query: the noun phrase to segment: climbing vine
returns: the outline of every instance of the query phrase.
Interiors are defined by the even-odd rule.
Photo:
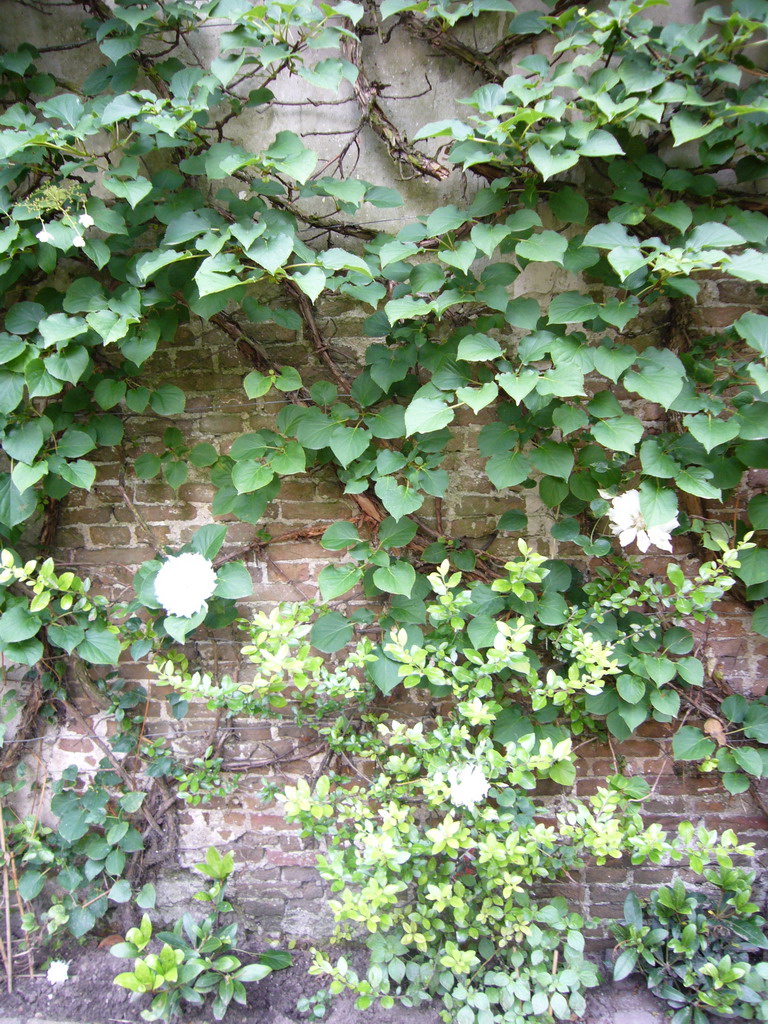
[[[77,714],[67,671],[145,657],[170,690],[174,717],[202,699],[221,715],[293,713],[317,728],[328,750],[385,763],[374,703],[405,685],[453,702],[453,717],[430,734],[405,733],[394,785],[422,787],[428,815],[440,812],[460,753],[482,776],[505,815],[534,830],[532,812],[503,795],[542,778],[568,787],[576,777],[570,738],[584,734],[626,739],[649,719],[671,725],[674,757],[720,772],[729,793],[743,792],[768,771],[768,712],[763,701],[735,694],[720,670],[701,658],[697,632],[726,592],[745,607],[757,634],[768,636],[768,500],[756,486],[768,463],[768,315],[760,312],[768,276],[766,73],[762,67],[768,2],[749,0],[701,11],[695,23],[658,23],[654,3],[556,4],[521,13],[507,0],[342,2],[84,2],[79,39],[90,71],[75,84],[56,71],[47,46],[27,42],[0,53],[0,441],[5,457],[0,474],[0,655],[28,677],[0,705],[0,730],[21,715],[16,741],[60,705]],[[147,889],[121,878],[128,855],[158,841],[154,809],[230,791],[214,744],[186,767],[140,734],[142,692],[104,678],[96,684],[120,724],[96,789],[121,785],[121,756],[149,757],[152,799],[121,797],[118,813],[64,777],[55,798],[67,825],[48,845],[3,809],[27,869],[15,886],[28,926],[86,932],[107,908]],[[117,605],[50,559],[59,509],[72,491],[93,489],[103,449],[116,450],[124,481],[161,479],[177,490],[194,471],[215,489],[210,515],[253,525],[253,539],[235,558],[220,554],[227,526],[212,523],[138,568],[132,598]],[[190,663],[178,647],[199,630],[232,625],[253,587],[246,560],[273,542],[262,520],[287,478],[327,472],[356,512],[321,532],[329,559],[318,580],[323,607],[287,606],[246,623],[251,679],[228,678]],[[193,318],[211,324],[240,354],[247,401],[281,406],[270,426],[242,434],[225,451],[214,437],[195,444],[184,435],[185,391],[155,379],[151,359]],[[458,62],[477,87],[408,139],[366,65],[367,46],[408,38]],[[460,1024],[580,1013],[590,968],[557,1001],[535,970],[515,1010],[476,1002],[474,988],[428,978],[415,957],[404,999],[440,992]],[[384,801],[391,778],[382,774],[355,798],[341,785],[323,807],[339,809],[333,827],[316,809],[340,778],[287,798],[297,820],[324,822],[339,854],[323,870],[339,887],[380,884],[349,867],[351,818],[368,834],[368,802]],[[441,505],[451,485],[451,445],[470,436],[484,485],[508,503],[483,544],[445,528]],[[335,157],[321,159],[307,136],[271,127],[297,79],[317,104],[354,103],[358,118]],[[408,821],[415,864],[443,854],[439,896],[416,894],[467,915],[470,902],[450,895],[459,849],[493,844],[500,815],[488,805],[457,846]],[[361,146],[378,146],[403,173],[433,184],[433,203],[388,234],[371,214],[403,207],[410,190],[355,176]],[[339,358],[322,326],[322,304],[335,296],[364,313],[365,348],[358,366]],[[287,366],[255,328],[266,323],[302,336],[317,366]],[[126,456],[126,423],[147,412],[168,420],[160,449]],[[474,968],[460,923],[435,957],[459,976]],[[707,317],[714,287],[725,282],[741,295],[729,323]],[[24,906],[54,880],[67,892],[41,925]],[[559,908],[546,915],[581,966],[577,924]],[[541,555],[523,505],[546,518],[551,558]],[[693,554],[650,576],[638,555]],[[378,975],[363,989],[337,966],[335,983],[391,998]],[[482,943],[476,956],[500,976],[486,983],[505,992],[502,967]],[[442,202],[439,182],[462,180],[464,201]],[[627,852],[640,827],[628,811],[617,852]],[[437,763],[434,745],[447,736],[456,764]],[[546,271],[559,283],[547,302],[535,282]],[[374,948],[376,964],[391,964],[395,946]],[[12,741],[2,755],[6,772],[20,760]],[[361,591],[369,604],[350,611],[346,598]],[[144,837],[130,824],[143,804]],[[611,783],[626,807],[626,779]],[[519,763],[538,756],[531,779]]]

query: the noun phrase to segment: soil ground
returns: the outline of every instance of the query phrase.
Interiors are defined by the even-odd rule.
[[[128,967],[130,962],[114,958],[105,950],[76,947],[59,951],[57,957],[70,961],[69,980],[56,986],[48,982],[44,970],[31,978],[18,967],[12,995],[0,988],[0,1024],[143,1024],[140,1013],[149,1003],[148,996],[132,1002],[130,992],[112,984],[113,977]],[[306,973],[310,958],[306,952],[295,951],[293,968],[275,972],[260,983],[247,985],[248,1005],[244,1007],[232,1003],[224,1024],[299,1024],[308,1020],[296,1011],[297,1000],[321,988],[321,982]],[[640,985],[629,980],[618,985],[606,985],[591,994],[585,1024],[663,1024],[667,1019],[661,1005]],[[356,1011],[352,999],[341,998],[332,1004],[325,1024],[441,1024],[435,1008]],[[175,1024],[216,1024],[207,1004],[204,1008],[190,1008]]]

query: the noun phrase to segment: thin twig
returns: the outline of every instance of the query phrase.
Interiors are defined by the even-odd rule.
[[[5,964],[7,983],[7,990],[9,994],[13,992],[13,966],[12,961],[10,887],[8,867],[9,861],[9,854],[7,848],[2,804],[0,804],[0,851],[3,861],[3,895],[5,926],[5,943],[0,938],[0,954]]]
[[[132,781],[123,766],[106,743],[98,736],[83,713],[70,697],[64,702],[67,709],[84,730],[88,733],[89,737],[103,752],[116,772],[129,788],[133,788]],[[142,805],[141,811],[147,822],[159,835],[164,834],[160,824],[149,809]]]

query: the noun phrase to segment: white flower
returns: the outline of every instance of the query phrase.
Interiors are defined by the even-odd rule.
[[[460,768],[451,768],[448,773],[448,781],[450,785],[450,800],[454,805],[471,808],[484,800],[488,792],[490,785],[483,772],[477,765],[467,764]]]
[[[80,235],[76,234],[72,241],[72,245],[76,247],[81,248],[85,246],[86,242],[84,238]]]
[[[50,242],[53,240],[53,236],[44,225],[39,232],[34,236],[41,242]]]
[[[613,534],[618,537],[622,547],[626,547],[636,541],[639,550],[645,552],[652,546],[671,552],[672,548],[671,531],[679,525],[677,514],[670,520],[662,524],[647,526],[641,511],[639,490],[633,489],[613,498],[608,514]]]
[[[185,553],[168,559],[157,574],[154,584],[156,598],[163,608],[170,614],[182,617],[189,617],[198,613],[212,594],[216,586],[216,575],[211,561],[198,553]]]
[[[47,971],[47,979],[50,984],[60,984],[66,982],[69,977],[69,962],[60,960],[52,960]]]
[[[92,216],[86,212],[81,214],[78,219],[83,228],[88,228],[93,226],[95,222]]]
[[[249,194],[248,190],[242,190],[238,192],[238,199],[241,200],[245,200],[247,199]]]

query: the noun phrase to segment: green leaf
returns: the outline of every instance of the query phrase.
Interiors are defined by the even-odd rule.
[[[656,711],[671,718],[676,718],[680,709],[681,699],[678,693],[673,690],[653,690],[650,695],[650,703]]]
[[[643,351],[638,360],[639,370],[626,373],[622,381],[626,388],[639,394],[648,401],[660,403],[666,410],[670,408],[682,389],[685,372],[685,368],[676,355],[672,351],[649,348]]]
[[[768,604],[763,604],[754,611],[752,619],[752,629],[759,634],[763,636],[768,636]],[[767,738],[764,742],[768,742]]]
[[[93,450],[96,446],[90,435],[82,431],[71,428],[66,430],[57,443],[57,454],[68,459],[76,459],[85,454]]]
[[[162,465],[159,457],[151,453],[142,453],[136,460],[134,464],[134,469],[139,479],[151,479],[158,475],[161,469]]]
[[[755,547],[744,551],[739,554],[740,567],[733,572],[748,586],[755,586],[768,581],[768,548]]]
[[[32,900],[38,896],[44,887],[46,879],[45,873],[35,870],[30,869],[23,872],[19,880],[18,892],[22,899],[28,901]]]
[[[251,399],[255,399],[261,397],[269,392],[273,383],[273,378],[264,375],[254,370],[245,377],[243,381],[243,386],[247,396]]]
[[[316,165],[318,156],[315,151],[304,146],[300,138],[291,131],[282,131],[277,133],[275,140],[263,155],[277,170],[288,175],[303,184],[310,176]]]
[[[332,524],[327,528],[322,537],[320,542],[322,547],[327,550],[342,550],[353,546],[361,542],[357,528],[352,522],[341,521]]]
[[[623,674],[617,679],[617,690],[622,699],[631,704],[636,704],[640,702],[645,695],[646,685],[644,681],[634,676]]]
[[[498,386],[492,382],[487,382],[478,388],[468,387],[459,387],[456,391],[456,396],[457,400],[471,408],[475,414],[492,403],[498,397]]]
[[[684,726],[673,736],[673,755],[675,759],[683,761],[702,760],[709,757],[715,749],[715,743],[703,735],[702,730],[689,726]]]
[[[567,480],[572,472],[574,464],[574,454],[572,448],[564,443],[545,441],[544,443],[530,452],[530,458],[535,468],[546,475]]]
[[[102,183],[107,190],[119,198],[125,199],[132,209],[152,192],[152,183],[141,175],[134,179],[121,180],[109,174],[102,177]]]
[[[66,843],[73,843],[84,836],[88,831],[87,813],[83,808],[79,808],[67,812],[60,818],[57,829],[58,834]]]
[[[126,394],[126,385],[124,381],[116,380],[106,378],[101,380],[94,390],[94,399],[100,407],[105,410],[112,408],[123,400]]]
[[[436,399],[420,398],[412,401],[405,412],[406,437],[416,433],[427,433],[443,429],[454,419],[454,412],[442,400]]]
[[[17,374],[9,373],[4,370],[0,372],[0,413],[5,414],[12,413],[24,396],[24,378],[22,374]]]
[[[680,467],[673,458],[663,452],[660,442],[655,439],[648,439],[640,445],[640,459],[643,472],[649,475],[661,478],[674,478]]]
[[[292,234],[280,233],[275,236],[267,238],[262,237],[259,241],[248,249],[247,256],[273,276],[287,263],[295,247],[295,240]]]
[[[114,883],[107,896],[115,902],[120,904],[128,902],[132,896],[131,882],[126,879],[120,879]]]
[[[727,257],[727,261],[723,260],[723,269],[735,277],[748,281],[764,284],[768,284],[768,255],[750,248],[739,254]]]
[[[31,614],[22,604],[16,604],[4,612],[0,618],[0,640],[4,643],[17,643],[22,642],[36,635],[40,629],[42,624],[41,620],[37,615]]]
[[[756,351],[768,359],[768,316],[749,312],[744,314],[737,320],[732,325],[738,334]]]
[[[354,564],[328,565],[319,573],[318,582],[323,600],[328,601],[343,595],[353,588],[362,578],[362,570]]]
[[[374,486],[375,492],[382,502],[390,515],[397,520],[418,510],[423,503],[423,496],[412,486],[400,484],[391,476],[379,477]]]
[[[292,277],[300,289],[309,297],[312,302],[315,302],[325,287],[327,280],[327,276],[323,270],[318,267],[311,267],[305,273],[294,272]]]
[[[748,778],[739,772],[727,772],[722,775],[723,786],[730,794],[735,795],[748,791],[750,786]],[[732,923],[731,927],[736,931],[736,925]]]
[[[568,246],[568,240],[560,233],[550,230],[543,230],[527,239],[519,242],[514,250],[518,256],[530,261],[545,262],[552,262],[562,265],[564,256]]]
[[[721,444],[733,439],[739,435],[740,425],[735,416],[725,421],[704,414],[684,415],[683,422],[693,437],[700,442],[708,453]]]
[[[263,463],[250,460],[244,460],[236,463],[232,471],[232,482],[239,494],[249,493],[260,489],[270,484],[275,475],[271,468]]]
[[[591,431],[596,441],[608,449],[634,454],[637,444],[643,436],[644,429],[643,425],[636,417],[629,415],[623,415],[593,424]]]
[[[519,375],[507,372],[498,374],[496,378],[499,385],[518,405],[535,389],[540,378],[538,373],[534,370],[523,370]]]
[[[263,963],[254,963],[243,966],[232,975],[233,979],[241,983],[253,982],[262,980],[272,972],[273,967]]]
[[[686,143],[705,136],[717,127],[717,123],[707,123],[697,116],[692,111],[683,109],[671,118],[670,125],[676,146],[681,146]]]
[[[37,505],[37,495],[31,488],[20,492],[12,481],[10,474],[3,472],[0,476],[0,522],[10,527],[25,521],[35,512]]]
[[[497,247],[510,233],[510,228],[502,224],[497,225],[493,225],[482,223],[478,223],[473,226],[470,236],[474,245],[490,258]]]
[[[567,291],[557,295],[552,299],[547,313],[547,317],[550,324],[560,324],[581,323],[599,316],[600,308],[591,298],[574,291]]]
[[[526,514],[519,511],[514,510],[503,513],[498,522],[498,527],[499,531],[518,532],[522,531],[527,528],[528,522]]]
[[[93,626],[85,630],[85,639],[77,646],[77,654],[86,661],[97,665],[110,665],[117,664],[121,651],[120,639],[105,627],[101,626]]]
[[[499,490],[515,486],[527,479],[531,471],[531,463],[524,457],[516,453],[505,453],[494,454],[486,463],[485,470],[492,484]]]
[[[178,386],[167,384],[159,387],[149,395],[149,403],[151,407],[158,415],[169,416],[177,415],[184,411],[186,403],[186,395]]]
[[[70,913],[67,924],[69,930],[75,938],[80,938],[95,927],[97,919],[91,908],[87,907],[76,906]]]
[[[319,617],[313,625],[310,636],[311,644],[322,652],[333,653],[349,643],[353,635],[353,624],[340,613],[333,611]]]
[[[382,591],[393,594],[400,594],[409,598],[417,577],[415,571],[410,563],[402,561],[395,561],[390,566],[378,568],[373,574],[373,582]]]
[[[485,334],[478,333],[464,337],[459,344],[457,354],[458,359],[469,361],[480,361],[493,360],[503,355],[502,349],[497,341]]]
[[[418,528],[416,523],[410,520],[396,520],[392,518],[387,518],[380,523],[378,533],[378,540],[383,548],[388,549],[403,547],[410,543],[416,535]]]
[[[550,195],[548,200],[550,208],[560,220],[566,223],[573,223],[584,224],[588,218],[589,208],[586,198],[570,186],[563,186],[557,191]]]
[[[363,454],[368,447],[372,436],[370,431],[361,427],[349,428],[339,425],[332,429],[329,440],[329,446],[342,466],[346,467],[352,462]]]
[[[638,952],[633,949],[628,949],[621,952],[614,965],[613,976],[614,981],[620,981],[632,974],[635,968],[638,958]]]
[[[153,909],[156,905],[156,891],[155,886],[151,883],[145,883],[136,895],[136,902],[139,907],[143,909]]]
[[[678,510],[677,498],[674,492],[660,487],[652,481],[643,481],[640,486],[640,510],[648,527],[669,523],[676,515]]]
[[[6,453],[13,459],[26,464],[31,464],[42,447],[45,439],[45,435],[39,420],[32,420],[17,429],[8,432],[3,441],[3,447]]]
[[[91,488],[94,482],[96,474],[96,467],[92,464],[84,460],[77,460],[72,462],[62,464],[58,470],[60,476],[65,480],[75,486],[87,490]]]
[[[243,562],[236,561],[226,563],[218,568],[216,575],[216,586],[214,590],[214,596],[222,598],[235,600],[251,596],[254,590],[253,580],[249,571]]]
[[[528,157],[534,166],[540,173],[544,181],[574,166],[579,160],[579,155],[571,151],[563,151],[557,154],[540,142],[536,142],[528,151]]]
[[[578,149],[578,153],[583,156],[592,157],[603,157],[615,155],[623,155],[624,151],[618,141],[607,131],[601,129],[597,129],[592,131],[584,142],[579,145]]]
[[[755,777],[762,777],[763,773],[763,760],[758,750],[754,748],[746,746],[735,746],[730,748],[730,751],[737,764],[748,774]]]

